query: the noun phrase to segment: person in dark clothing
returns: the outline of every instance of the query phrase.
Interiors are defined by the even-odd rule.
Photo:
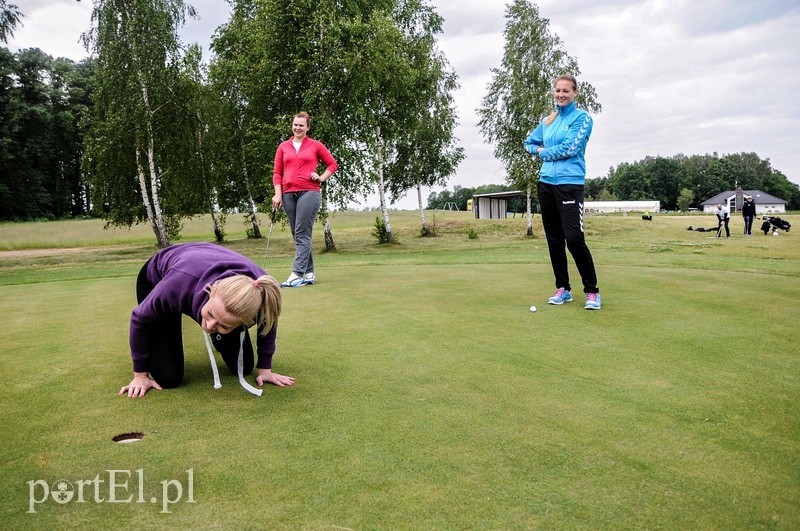
[[[756,205],[753,200],[753,196],[747,196],[743,204],[742,208],[742,212],[744,223],[744,235],[748,236],[752,236],[752,227],[756,214]]]
[[[243,375],[251,373],[255,365],[258,369],[256,380],[258,387],[267,382],[280,387],[294,385],[295,378],[271,372],[272,360],[275,350],[278,317],[281,311],[282,302],[279,283],[250,259],[222,246],[206,243],[188,243],[168,247],[159,251],[144,264],[139,273],[136,286],[137,304],[131,314],[129,337],[134,376],[130,383],[120,390],[119,395],[142,397],[152,388],[160,390],[180,386],[184,370],[184,355],[182,337],[182,315],[187,315],[199,324],[207,337],[207,345],[213,344],[233,374],[238,373],[241,385],[255,394],[262,393],[244,382]],[[257,325],[257,363],[247,329]],[[216,378],[216,363],[208,346]]]

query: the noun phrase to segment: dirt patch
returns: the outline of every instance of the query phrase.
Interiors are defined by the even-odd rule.
[[[16,250],[0,251],[0,259],[5,258],[45,257],[50,256],[57,256],[71,254],[75,254],[88,251],[87,249],[81,248],[50,248],[46,249],[30,249]]]

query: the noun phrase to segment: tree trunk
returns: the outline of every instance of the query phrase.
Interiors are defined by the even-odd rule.
[[[383,173],[383,168],[382,163],[378,166],[379,184],[380,207],[383,217],[386,230],[387,241],[392,244],[396,243],[391,227],[386,199],[385,184]]]
[[[263,237],[261,233],[260,228],[257,217],[257,209],[255,201],[252,196],[249,189],[250,187],[248,182],[247,189],[248,187],[248,200],[249,210],[248,215],[253,231],[253,238],[259,239]]]
[[[326,249],[326,251],[335,251],[337,250],[333,239],[329,221],[327,215],[324,221],[324,234]]]
[[[139,186],[148,221],[157,239],[158,245],[162,248],[168,247],[170,243],[166,233],[162,218],[158,215],[154,209],[154,204],[148,192],[148,188],[153,191],[154,185],[148,186],[147,179],[147,173],[144,168],[142,162],[141,146],[136,145],[136,158]]]
[[[380,126],[376,126],[377,154],[377,171],[379,180],[378,185],[379,189],[380,205],[381,211],[383,215],[387,239],[388,243],[392,244],[396,243],[391,227],[386,201],[386,197],[383,162],[383,145]]]
[[[525,191],[525,214],[528,218],[528,222],[527,225],[528,229],[525,235],[529,237],[529,238],[533,236],[533,210],[531,207],[531,184],[532,183],[528,182],[528,186]]]
[[[141,163],[140,147],[137,144],[135,153],[136,155],[137,169],[139,188],[148,221],[160,247],[166,247],[161,239],[161,234],[154,215],[148,193],[147,178]]]
[[[215,203],[213,195],[213,187],[209,186],[208,179],[208,172],[204,150],[204,142],[201,116],[198,110],[196,113],[197,123],[197,128],[195,132],[198,145],[198,154],[200,162],[201,181],[203,184],[205,194],[208,201],[209,211],[212,221],[215,240],[219,243],[224,242],[224,233],[215,212]]]
[[[422,230],[422,236],[435,236],[435,233],[431,230],[426,221],[425,216],[422,197],[422,192],[421,185],[418,181],[417,185],[418,205],[421,220]]]
[[[533,236],[532,221],[531,194],[531,186],[529,182],[526,191],[526,203],[527,225],[527,230],[526,234],[528,238]]]
[[[322,201],[321,209],[323,221],[325,245],[326,247],[326,251],[335,251],[337,250],[333,239],[329,221],[329,218],[326,186],[323,182]]]
[[[248,167],[245,156],[245,149],[243,141],[240,135],[240,161],[242,168],[247,195],[249,211],[247,216],[252,226],[252,233],[254,238],[258,239],[262,238],[262,236],[256,215],[257,215],[257,210],[251,189],[249,175]],[[241,134],[243,127],[241,115],[238,120],[239,132]]]
[[[159,245],[164,248],[170,245],[160,204],[158,188],[159,177],[156,170],[154,142],[153,138],[152,111],[150,105],[148,89],[142,78],[142,74],[139,70],[138,75],[142,96],[142,100],[145,111],[146,118],[146,139],[147,149],[146,153],[147,165],[147,171],[150,181],[150,201],[147,201],[147,191],[144,192],[144,198],[147,203],[146,208],[152,205],[152,210],[147,214],[153,216],[152,226],[156,235]],[[138,164],[140,173],[140,185],[147,184],[142,182],[142,178],[147,179],[140,164]],[[140,162],[139,155],[139,150],[137,150],[137,161]]]

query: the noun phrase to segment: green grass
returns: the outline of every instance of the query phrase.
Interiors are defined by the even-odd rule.
[[[800,291],[800,246],[795,233],[742,238],[735,219],[731,241],[684,229],[709,223],[707,217],[657,216],[648,224],[633,216],[594,216],[586,223],[604,297],[601,312],[585,312],[579,302],[557,308],[543,303],[554,287],[539,218],[534,221],[535,238],[526,238],[524,220],[476,221],[464,213],[435,213],[437,238],[420,238],[415,212],[396,212],[391,217],[400,245],[379,247],[371,236],[376,213],[337,213],[331,221],[338,252],[323,253],[320,228],[315,235],[318,286],[285,291],[275,370],[298,377],[294,388],[268,388],[260,399],[246,393],[231,375],[222,373],[223,388],[215,391],[199,327],[185,321],[186,379],[182,387],[133,400],[116,396],[131,374],[127,332],[137,270],[154,249],[152,236],[111,237],[92,221],[0,225],[0,239],[17,252],[0,253],[0,313],[6,317],[0,336],[2,479],[0,483],[0,514],[5,528],[463,529],[762,529],[800,528],[800,357],[797,346]],[[89,480],[103,479],[100,504],[87,486],[85,503],[41,503],[29,515],[29,481]],[[288,229],[275,227],[267,260],[268,269],[281,279],[289,273],[293,251]],[[234,239],[226,244],[263,264],[265,240]],[[183,498],[162,514],[162,481],[182,482]],[[130,477],[118,476],[116,497],[131,503],[108,503],[108,470],[130,471]],[[114,434],[144,431],[143,441],[123,446],[110,441]],[[185,239],[211,239],[201,218]],[[188,470],[193,471],[193,503],[187,503]],[[9,243],[16,231],[25,231],[30,242]],[[138,470],[144,475],[141,504],[139,499]],[[785,218],[800,227],[800,215]]]

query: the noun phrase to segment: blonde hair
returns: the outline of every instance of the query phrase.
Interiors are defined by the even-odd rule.
[[[564,80],[572,83],[573,89],[576,93],[579,91],[577,79],[574,75],[563,74],[556,77],[553,83],[553,87],[560,81]],[[554,121],[558,114],[557,110],[548,115],[545,119],[545,125],[550,125]]]
[[[270,331],[281,312],[282,304],[280,286],[276,279],[269,275],[263,275],[255,280],[245,275],[240,274],[224,278],[213,283],[208,290],[211,296],[219,296],[224,303],[226,311],[241,321],[245,326],[258,325],[263,327],[260,335],[265,335]]]

